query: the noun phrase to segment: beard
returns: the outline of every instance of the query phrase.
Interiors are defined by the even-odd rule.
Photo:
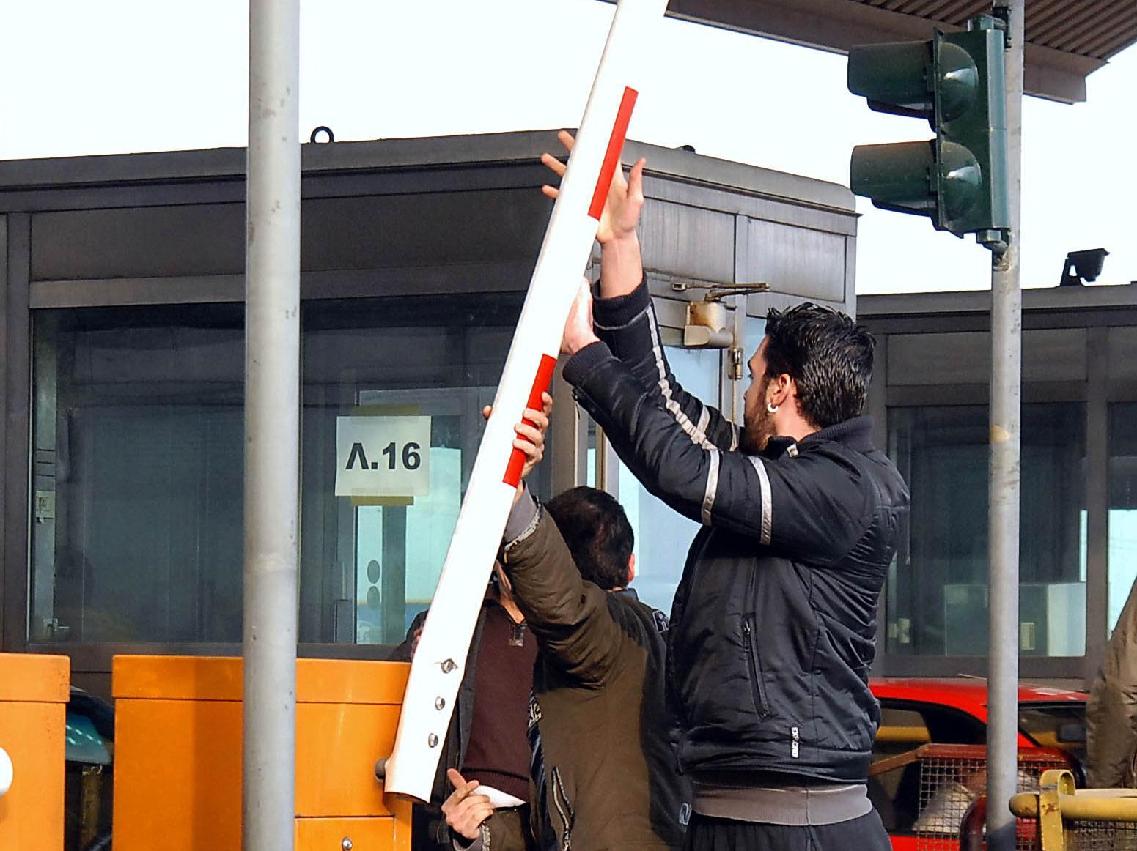
[[[766,408],[764,402],[757,402],[754,410],[748,410],[744,412],[744,427],[740,436],[739,447],[746,455],[757,455],[764,451],[769,441],[776,433],[773,421],[773,416]],[[765,399],[765,381],[756,396],[757,399]]]

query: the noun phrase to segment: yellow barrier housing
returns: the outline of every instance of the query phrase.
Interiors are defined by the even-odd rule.
[[[18,849],[22,851],[62,851],[64,839],[66,705],[70,690],[69,657],[32,654],[0,654],[0,744],[11,767],[11,785],[0,798],[0,849]]]
[[[114,847],[116,851],[231,851],[241,848],[242,780],[242,705],[243,671],[241,658],[151,656],[117,656],[113,663],[113,689],[116,700]],[[411,834],[411,803],[405,799],[385,795],[373,772],[376,759],[391,753],[409,669],[406,663],[301,658],[297,663],[295,851],[409,851]]]
[[[1017,817],[1038,820],[1042,851],[1070,851],[1102,848],[1111,851],[1137,851],[1137,789],[1076,789],[1073,774],[1067,770],[1050,770],[1042,773],[1040,791],[1016,794],[1010,801],[1010,809]]]

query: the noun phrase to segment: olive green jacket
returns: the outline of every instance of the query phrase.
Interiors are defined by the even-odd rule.
[[[544,847],[585,851],[620,851],[680,848],[690,799],[677,773],[670,743],[670,723],[665,700],[665,640],[658,627],[655,610],[641,603],[631,591],[607,592],[582,578],[552,518],[538,507],[527,529],[504,547],[501,559],[513,586],[513,594],[541,648],[534,674],[535,718],[540,733],[545,779],[544,791],[538,790],[534,815],[538,836],[544,835]]]
[[[1135,753],[1137,749],[1137,583],[1129,595],[1106,649],[1102,665],[1092,686],[1087,707],[1087,782],[1090,787],[1102,788],[1135,787]]]

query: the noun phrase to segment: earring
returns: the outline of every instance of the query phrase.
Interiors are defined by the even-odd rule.
[[[768,402],[766,406],[767,411],[771,414],[777,413],[779,406],[773,404]]]

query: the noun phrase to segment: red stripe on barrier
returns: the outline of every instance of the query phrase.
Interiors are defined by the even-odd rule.
[[[623,146],[638,92],[630,87],[625,87],[594,193],[588,213],[592,218],[599,220],[603,211],[613,176],[619,164],[619,156]]]
[[[542,395],[549,389],[556,365],[556,359],[548,355],[542,356],[527,403],[527,409],[542,410]],[[519,485],[525,462],[525,455],[522,450],[514,448],[511,453],[503,481],[515,488]],[[531,420],[523,419],[526,424],[535,425]]]

